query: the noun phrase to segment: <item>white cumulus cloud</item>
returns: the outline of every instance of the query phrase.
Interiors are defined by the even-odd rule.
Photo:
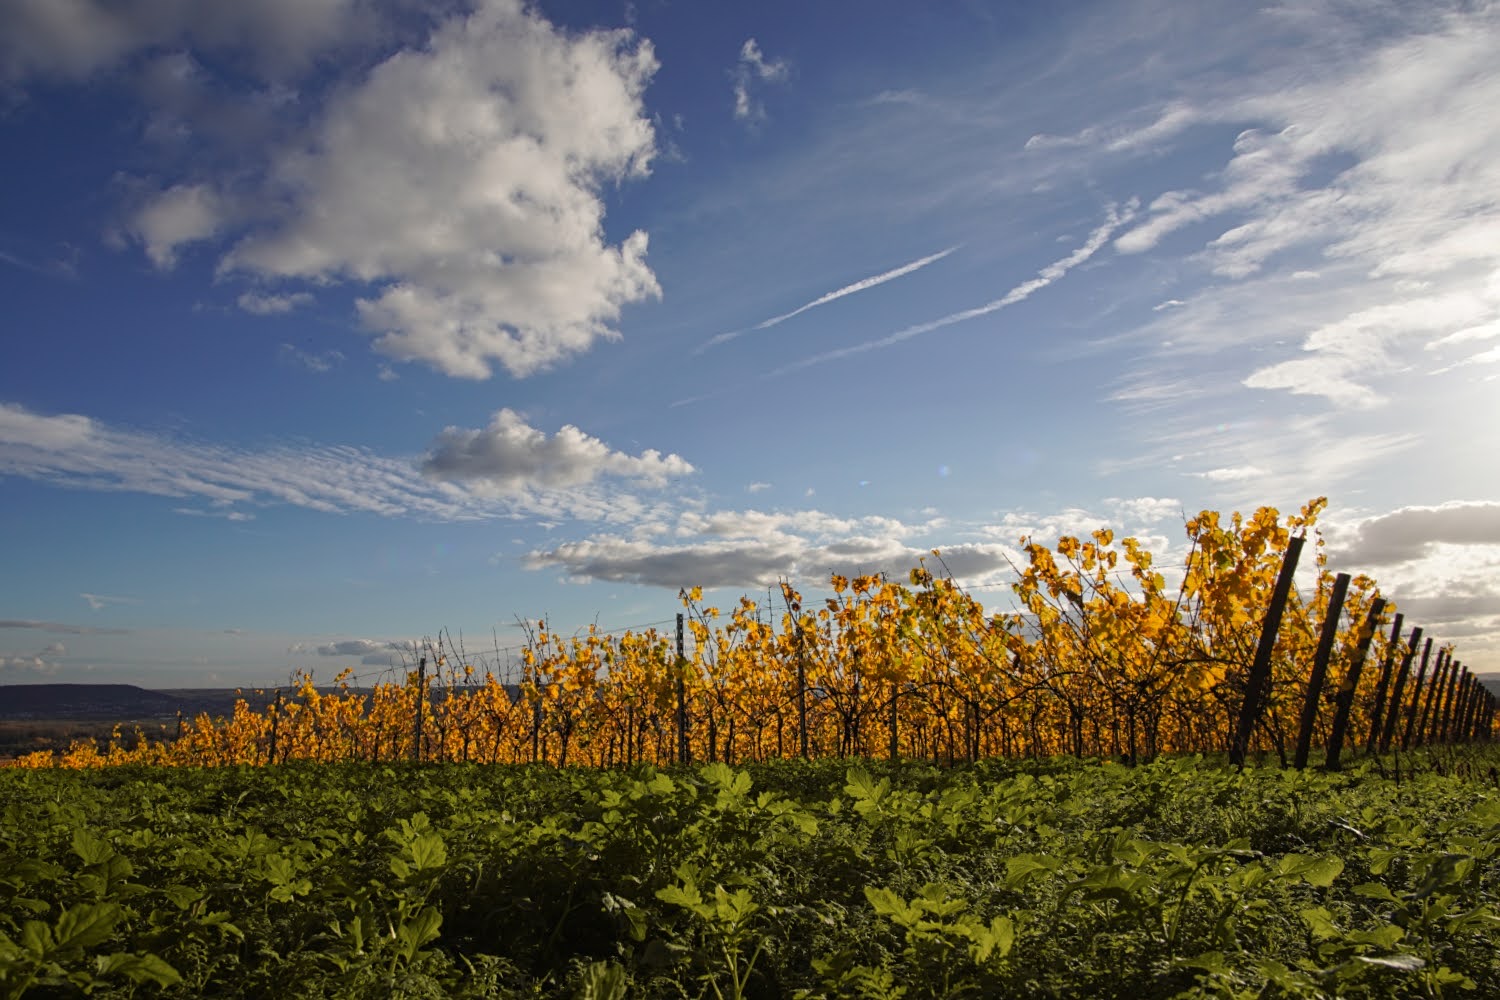
[[[647,174],[656,147],[652,123],[643,106],[643,92],[658,66],[651,45],[625,30],[564,33],[518,0],[488,0],[471,13],[441,23],[424,47],[398,50],[356,84],[336,90],[303,140],[274,153],[262,201],[274,207],[275,218],[250,231],[222,261],[223,272],[374,286],[357,308],[379,351],[397,360],[421,361],[451,376],[483,379],[498,365],[518,376],[528,375],[617,335],[613,325],[624,306],[661,293],[646,260],[647,234],[636,230],[614,245],[604,238],[602,186]]]
[[[175,186],[152,198],[134,217],[130,228],[142,244],[148,256],[159,269],[168,270],[175,266],[180,248],[189,244],[209,239],[219,232],[226,220],[226,209],[219,195],[211,188],[202,184]]]
[[[1423,558],[1438,544],[1479,546],[1500,546],[1500,502],[1451,502],[1442,505],[1406,507],[1368,519],[1359,524],[1352,543],[1347,546],[1345,553],[1350,560],[1361,565],[1388,565]]]
[[[317,52],[374,36],[373,5],[356,0],[257,0],[251,4],[230,0],[6,0],[0,20],[0,77],[18,81],[30,77],[77,79],[112,67],[145,48],[187,43],[214,49],[248,52],[262,73],[277,75],[304,69]]]
[[[607,444],[569,424],[550,437],[527,423],[521,415],[507,408],[496,412],[488,426],[482,429],[448,427],[437,437],[421,467],[425,474],[437,480],[466,483],[471,489],[506,494],[537,488],[552,489],[584,485],[606,475],[659,485],[694,472],[693,466],[676,454],[663,455],[652,449],[635,456],[611,449]]]

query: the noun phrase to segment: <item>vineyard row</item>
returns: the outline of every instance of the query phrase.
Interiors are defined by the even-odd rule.
[[[946,761],[1060,754],[1136,759],[1171,752],[1277,753],[1283,764],[1305,766],[1315,745],[1334,770],[1345,747],[1371,751],[1493,739],[1496,698],[1456,659],[1454,648],[1411,629],[1370,577],[1330,572],[1314,525],[1325,501],[1318,498],[1284,520],[1272,507],[1226,518],[1207,510],[1185,524],[1189,545],[1177,586],[1170,586],[1139,542],[1100,529],[1085,539],[1065,536],[1052,548],[1023,538],[1027,562],[1013,587],[1019,610],[993,615],[953,580],[920,564],[902,584],[878,576],[830,577],[831,598],[814,605],[783,583],[780,628],[762,622],[762,609],[748,597],[727,612],[703,604],[700,590],[684,591],[676,630],[563,636],[531,622],[518,676],[502,678],[440,639],[401,682],[354,690],[345,671],[332,691],[317,688],[310,673],[260,711],[241,700],[230,717],[182,719],[174,732],[119,734],[105,747],[82,741],[60,756],[45,752],[20,758],[18,766],[270,764],[293,760],[414,760],[604,766],[701,761],[745,762],[791,757],[890,757]],[[1310,531],[1318,584],[1304,597],[1291,583]]]

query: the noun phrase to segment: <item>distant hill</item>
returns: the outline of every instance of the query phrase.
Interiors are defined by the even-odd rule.
[[[185,706],[184,700],[173,695],[124,684],[57,684],[0,685],[0,719],[128,719],[141,717],[152,718],[172,715]]]
[[[255,712],[261,710],[276,698],[276,690],[219,688],[152,690],[124,684],[57,684],[0,685],[0,721],[46,720],[51,721],[101,721],[124,722],[147,719],[173,719],[179,711],[189,720],[203,713],[215,717],[232,715],[236,701],[244,699]],[[339,689],[324,687],[318,689],[326,694],[336,693]],[[354,688],[356,694],[367,693]]]

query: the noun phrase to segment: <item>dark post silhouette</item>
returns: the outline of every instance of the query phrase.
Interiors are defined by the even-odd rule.
[[[689,743],[685,686],[686,661],[685,652],[684,614],[679,612],[676,617],[676,697],[677,703],[676,720],[678,739],[678,761],[682,764],[689,764]]]
[[[1293,766],[1300,770],[1306,767],[1323,688],[1334,644],[1337,636],[1342,608],[1351,579],[1348,573],[1339,573],[1335,578],[1322,625],[1319,643],[1305,693]]]
[[[414,734],[415,738],[413,753],[413,759],[420,762],[422,758],[423,722],[423,710],[426,687],[425,678],[425,671],[426,657],[422,656],[419,660],[417,683]]]
[[[1270,684],[1271,658],[1298,560],[1306,537],[1299,535],[1289,539],[1287,548],[1262,627],[1255,655],[1246,684],[1245,694],[1230,750],[1230,761],[1237,766],[1243,766],[1250,738],[1258,721]]]
[[[1365,750],[1367,754],[1374,752],[1377,746],[1384,720],[1386,701],[1394,669],[1404,616],[1399,613],[1395,616],[1386,654],[1377,684],[1374,703],[1371,714],[1371,721]]]
[[[1361,630],[1353,656],[1338,687],[1336,697],[1336,710],[1326,754],[1325,769],[1329,771],[1338,770],[1341,753],[1354,697],[1364,662],[1386,600],[1377,597],[1373,601],[1365,624]]]
[[[1424,630],[1420,627],[1414,629],[1410,638],[1407,650],[1403,655],[1400,669],[1397,675],[1394,690],[1391,697],[1379,745],[1379,752],[1383,753],[1389,750],[1401,713],[1403,692],[1409,676],[1410,667]]]

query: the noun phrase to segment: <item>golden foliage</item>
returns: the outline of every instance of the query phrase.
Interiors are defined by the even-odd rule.
[[[261,712],[241,700],[230,717],[186,719],[175,738],[150,739],[138,732],[129,750],[117,738],[102,750],[85,741],[62,755],[30,754],[15,765],[89,767],[126,763],[201,765],[396,759],[603,766],[676,759],[679,682],[692,759],[735,762],[796,755],[801,749],[804,716],[809,754],[820,756],[901,756],[947,759],[1060,753],[1128,755],[1224,750],[1290,532],[1312,530],[1326,501],[1318,498],[1283,522],[1276,510],[1262,507],[1249,517],[1205,511],[1185,522],[1189,552],[1171,584],[1139,541],[1099,529],[1086,540],[1066,535],[1053,547],[1020,538],[1027,562],[1013,587],[1016,610],[993,614],[950,578],[934,574],[923,560],[902,584],[877,576],[831,576],[827,600],[804,609],[802,594],[782,584],[782,612],[775,622],[748,596],[727,612],[703,605],[701,587],[680,592],[692,642],[679,663],[672,638],[656,629],[565,637],[531,621],[517,675],[500,678],[447,647],[433,649],[435,668],[365,691],[352,689],[347,670],[331,691],[317,688],[309,672]],[[1255,746],[1284,748],[1298,710],[1332,580],[1318,542],[1317,589],[1291,598],[1276,643],[1267,713]],[[1339,634],[1342,670],[1376,593],[1374,581],[1358,576],[1350,587]],[[1353,732],[1368,724],[1378,669],[1366,669],[1358,685]],[[1379,664],[1389,639],[1379,632],[1369,661]]]

